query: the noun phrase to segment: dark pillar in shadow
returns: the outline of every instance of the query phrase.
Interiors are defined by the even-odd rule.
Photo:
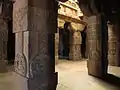
[[[108,40],[107,37],[108,39],[107,32],[108,34],[107,29],[107,25],[105,21],[104,16],[100,15],[95,15],[97,16],[90,16],[88,19],[88,29],[87,33],[88,41],[89,57],[87,65],[88,69],[88,74],[93,76],[100,77],[101,77],[107,74],[107,65],[108,67],[107,58],[107,45],[108,47],[107,40]]]

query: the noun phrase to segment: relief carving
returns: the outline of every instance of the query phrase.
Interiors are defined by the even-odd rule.
[[[26,6],[22,8],[19,8],[19,10],[14,10],[13,15],[14,19],[13,17],[13,30],[14,34],[16,32],[24,31],[27,30],[27,22],[28,24],[27,20],[27,17],[28,13],[27,15],[28,10],[28,6]]]
[[[32,78],[38,76],[40,77],[42,74],[42,77],[48,73],[48,66],[49,68],[50,59],[49,55],[40,53],[41,54],[36,55],[33,59],[30,60],[30,77]]]
[[[15,72],[25,77],[27,77],[27,71],[28,73],[27,68],[27,61],[23,53],[18,53],[15,58],[14,69],[15,67]]]
[[[99,19],[98,21],[96,17],[91,17],[93,18],[90,18],[88,26],[88,33],[87,34],[89,46],[89,59],[92,60],[100,60],[101,56],[100,58],[101,54],[100,56],[101,49],[100,44],[101,46],[100,33],[100,29],[99,25],[100,27]]]
[[[101,52],[97,51],[90,50],[89,56],[89,60],[100,60],[100,53]]]

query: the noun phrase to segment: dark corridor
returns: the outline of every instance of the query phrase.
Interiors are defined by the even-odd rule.
[[[81,51],[82,58],[87,58],[86,55],[86,26],[85,28],[81,33],[82,38]]]
[[[15,58],[15,35],[16,34],[12,33],[12,21],[11,19],[8,23],[8,39],[7,48],[7,52],[8,62],[13,62]]]
[[[70,51],[69,46],[70,46],[69,43],[70,39],[69,41],[70,35],[70,30],[68,29],[69,23],[65,23],[64,25],[64,29],[59,29],[59,37],[60,35],[59,42],[59,58],[62,59],[69,59],[69,51],[70,53],[69,49]]]

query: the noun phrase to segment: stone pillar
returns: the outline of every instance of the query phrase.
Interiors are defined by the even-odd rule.
[[[55,56],[54,58],[55,52],[55,34],[57,27],[57,4],[55,0],[18,0],[14,3],[13,18],[13,32],[15,33],[16,37],[16,50],[15,55],[16,53],[15,60],[15,70],[14,74],[15,86],[21,90],[56,90],[57,80],[57,74],[55,71]]]
[[[82,42],[81,38],[82,40],[81,33],[82,32],[75,30],[74,30],[70,36],[71,37],[70,40],[70,48],[69,59],[74,60],[81,60],[82,56],[81,58],[81,40]]]
[[[108,38],[107,33],[108,33],[107,30],[107,24],[105,23],[104,16],[100,15],[95,15],[97,16],[92,16],[88,18],[88,29],[87,34],[88,42],[89,48],[88,46],[89,52],[89,58],[87,64],[88,70],[88,74],[93,76],[100,77],[101,77],[107,73],[107,36]]]
[[[6,64],[5,66],[7,59],[7,48],[8,34],[8,29],[6,21],[2,19],[4,18],[0,17],[0,73],[6,72],[7,71]]]
[[[120,22],[116,23],[116,66],[119,66],[120,68]]]
[[[59,46],[59,29],[57,33],[55,33],[55,64],[58,64],[59,54],[58,56]]]
[[[116,25],[114,25],[108,24],[108,57],[109,65],[116,66],[117,65],[116,54]]]

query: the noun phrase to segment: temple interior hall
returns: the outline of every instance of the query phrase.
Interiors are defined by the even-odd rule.
[[[0,0],[0,90],[120,90],[120,3],[116,0],[110,2],[109,0]]]

